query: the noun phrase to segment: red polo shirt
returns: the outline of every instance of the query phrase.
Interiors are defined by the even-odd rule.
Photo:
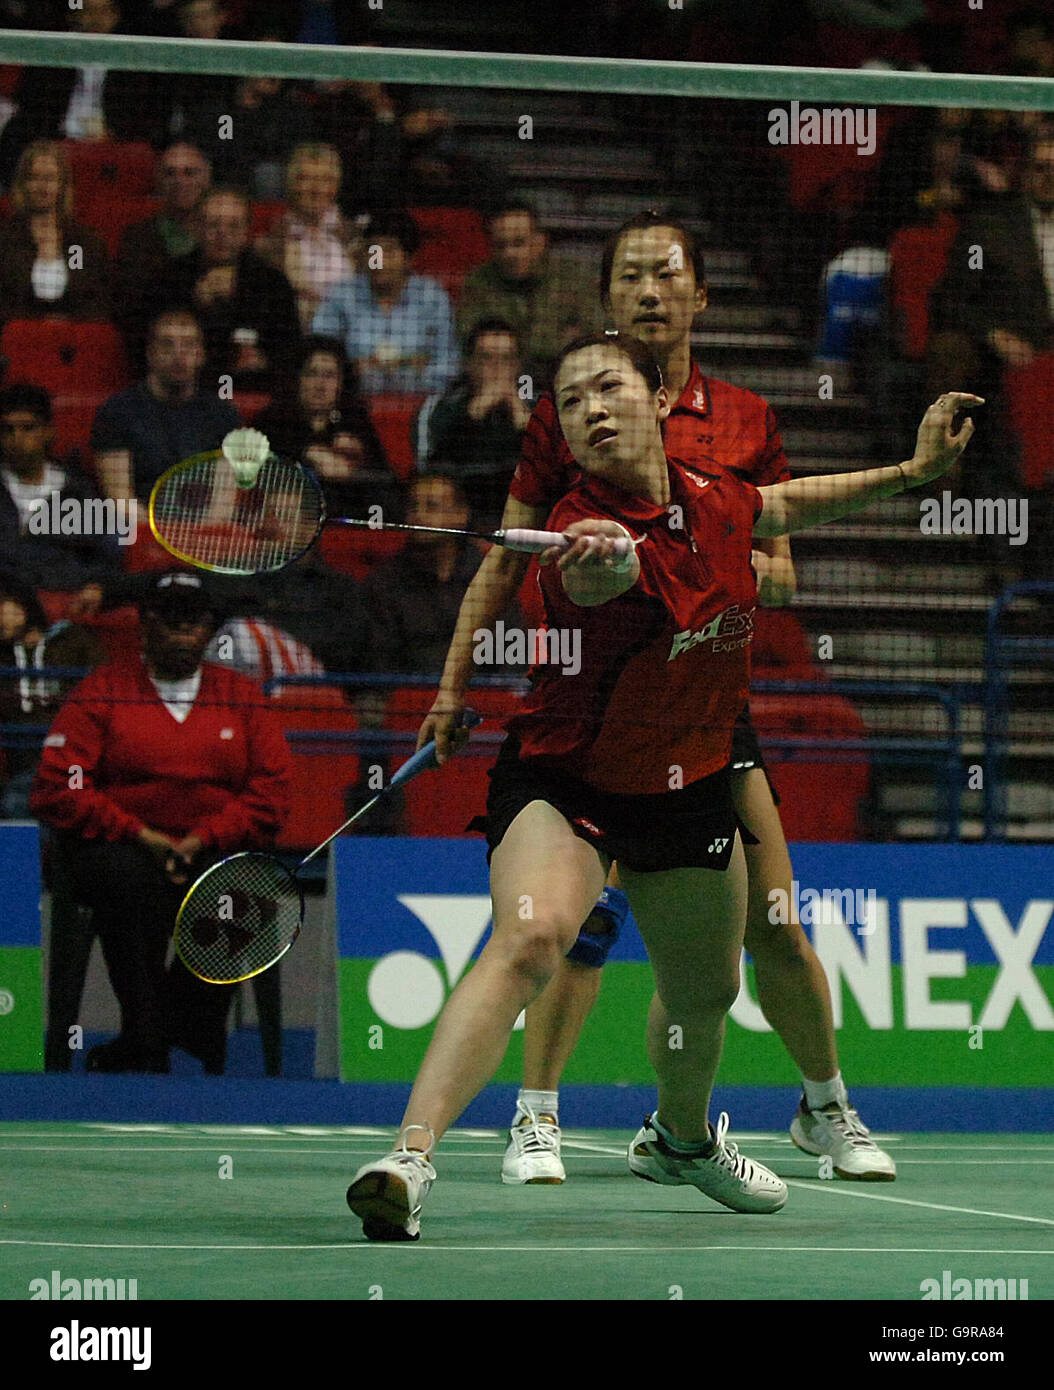
[[[604,791],[631,795],[665,792],[725,768],[731,755],[732,726],[747,697],[756,588],[750,562],[752,528],[763,505],[758,489],[727,471],[705,475],[670,457],[671,503],[664,507],[628,493],[595,476],[585,475],[555,506],[546,527],[557,532],[576,520],[604,517],[620,522],[638,539],[641,575],[634,587],[616,599],[592,608],[571,603],[555,565],[539,571],[548,629],[571,634],[565,651],[575,652],[574,633],[580,632],[580,671],[566,675],[566,663],[535,666],[533,690],[507,728],[521,740],[521,757],[542,759]]]
[[[723,381],[705,376],[694,362],[684,390],[673,406],[663,429],[667,454],[682,461],[688,468],[718,474],[727,469],[758,487],[789,479],[791,473],[772,409],[760,396]],[[510,485],[510,494],[526,505],[551,508],[582,475],[563,437],[553,396],[546,394],[539,400],[525,431],[520,461]]]

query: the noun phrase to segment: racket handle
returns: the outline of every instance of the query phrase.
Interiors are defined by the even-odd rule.
[[[570,546],[571,540],[562,534],[523,528],[512,528],[496,532],[495,537],[505,548],[528,553],[539,553],[554,546],[564,550]],[[615,538],[613,553],[616,558],[624,559],[633,552],[633,541],[629,538]]]
[[[436,747],[435,740],[431,740],[399,767],[389,780],[389,788],[397,786],[410,780],[426,769],[436,766]],[[461,727],[469,729],[476,727],[482,722],[482,718],[476,711],[466,708],[462,713],[460,722]]]

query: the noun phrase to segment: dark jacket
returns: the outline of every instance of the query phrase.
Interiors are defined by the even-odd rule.
[[[0,478],[0,567],[17,572],[23,582],[33,587],[51,590],[75,590],[87,583],[104,579],[119,567],[119,548],[114,537],[20,533],[19,509]],[[68,497],[81,501],[98,495],[85,476],[66,467],[66,482],[59,494],[59,507]]]
[[[1054,326],[1030,206],[1023,198],[1008,197],[964,218],[951,252],[945,276],[935,292],[934,321],[937,330],[962,330],[979,345],[993,329],[1003,329],[1029,342],[1035,350],[1042,350],[1054,336]],[[972,249],[980,247],[984,268],[971,268]]]
[[[171,307],[191,307],[203,325],[207,353],[206,372],[211,384],[219,374],[231,374],[239,390],[272,390],[283,373],[291,369],[301,334],[296,297],[288,278],[251,250],[244,251],[239,260],[235,290],[230,300],[217,300],[205,309],[194,303],[194,287],[207,270],[201,248],[173,260],[169,280],[159,291],[156,313]],[[238,346],[232,339],[236,329],[255,330],[260,350],[266,355],[268,365],[265,371],[249,372],[237,370]]]
[[[107,320],[110,313],[110,259],[106,246],[97,233],[74,222],[66,224],[61,241],[66,249],[78,245],[83,251],[83,266],[69,271],[66,290],[60,299],[52,301],[40,300],[35,296],[32,285],[32,270],[38,254],[27,215],[16,213],[0,224],[0,321],[37,318],[55,315],[82,320]]]

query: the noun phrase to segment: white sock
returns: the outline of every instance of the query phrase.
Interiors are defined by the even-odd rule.
[[[558,1107],[558,1091],[533,1090],[520,1088],[517,1099],[523,1106],[531,1111],[536,1117],[543,1114],[551,1116],[557,1123],[559,1118]]]
[[[807,1107],[811,1110],[818,1110],[835,1101],[843,1105],[848,1105],[848,1094],[840,1070],[830,1080],[821,1082],[809,1080],[803,1077],[803,1086]]]

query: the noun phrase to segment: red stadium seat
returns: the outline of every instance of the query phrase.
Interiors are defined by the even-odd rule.
[[[1054,398],[1054,352],[1037,355],[1027,368],[1005,371],[1004,382],[1011,421],[1020,445],[1019,470],[1021,484],[1029,491],[1037,492],[1054,490],[1054,440],[1050,427],[1050,403]]]
[[[357,782],[359,775],[359,758],[348,739],[340,737],[356,729],[355,710],[338,687],[288,685],[279,688],[271,701],[287,737],[294,732],[332,732],[338,737],[300,742],[290,739],[294,765],[291,815],[277,841],[282,848],[312,849],[334,831],[347,817],[345,806],[347,789]]]
[[[24,380],[49,390],[55,411],[56,447],[60,455],[78,455],[81,464],[87,461],[88,440],[95,411],[105,399],[128,383],[129,377],[123,344],[117,330],[108,323],[90,323],[61,319],[11,320],[0,335],[0,355],[9,360],[8,381]]]
[[[143,142],[90,141],[66,141],[62,144],[72,167],[75,213],[78,220],[86,220],[84,212],[107,197],[116,200],[140,197],[154,192],[157,157],[150,145]]]
[[[427,773],[410,783],[404,790],[405,834],[424,837],[463,835],[470,819],[485,811],[488,784],[487,771],[492,766],[500,745],[493,742],[485,755],[477,755],[467,750],[446,764],[440,772]],[[385,724],[394,731],[415,733],[435,697],[432,689],[406,687],[395,690],[389,700]],[[467,704],[485,718],[479,733],[500,734],[503,721],[516,711],[520,698],[517,692],[486,687],[469,690]],[[413,751],[409,744],[406,751],[394,761],[401,761]]]
[[[370,397],[367,402],[370,415],[394,473],[402,481],[408,480],[416,470],[415,451],[412,438],[412,425],[425,397],[418,395],[381,395]]]
[[[439,207],[422,207],[408,209],[421,233],[421,245],[414,260],[414,268],[417,273],[438,279],[453,297],[457,296],[467,272],[488,259],[489,249],[482,217],[475,209]]]
[[[250,240],[253,241],[266,235],[286,211],[286,203],[279,201],[263,201],[254,203],[252,207],[250,230]]]
[[[271,394],[258,392],[234,392],[233,402],[243,423],[248,426],[252,424],[259,415],[271,405],[272,399]]]
[[[154,216],[161,207],[161,199],[155,195],[147,194],[115,198],[112,194],[105,194],[84,205],[81,218],[85,225],[99,233],[105,241],[112,258],[117,256],[123,234],[128,227],[147,220]]]
[[[890,248],[890,295],[895,317],[899,328],[902,352],[912,361],[923,359],[929,336],[929,313],[931,296],[944,273],[950,251],[960,224],[953,214],[943,211],[932,225],[903,227],[894,234]]]
[[[862,837],[861,805],[869,789],[869,764],[866,752],[831,750],[831,762],[806,761],[816,750],[803,750],[799,760],[791,750],[772,749],[765,759],[781,799],[781,819],[788,840],[825,841],[853,841]],[[866,737],[866,727],[853,705],[845,698],[821,692],[815,695],[751,694],[751,713],[763,747],[775,739],[861,740]]]
[[[405,543],[405,533],[363,530],[338,526],[326,526],[318,543],[321,555],[326,565],[337,573],[349,574],[358,581],[364,580],[375,565],[397,553]]]

